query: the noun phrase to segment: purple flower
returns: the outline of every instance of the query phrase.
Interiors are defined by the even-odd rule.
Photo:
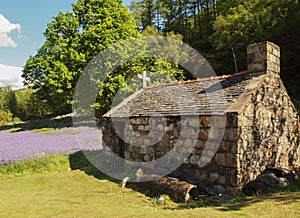
[[[36,154],[43,153],[47,154],[72,153],[81,150],[90,150],[101,149],[101,138],[100,131],[97,131],[93,128],[83,127],[78,128],[65,128],[58,130],[54,130],[42,132],[23,131],[14,133],[7,131],[0,131],[0,164],[8,164],[16,161],[30,158],[35,157]]]

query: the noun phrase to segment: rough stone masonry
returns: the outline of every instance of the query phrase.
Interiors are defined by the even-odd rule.
[[[198,179],[213,185],[220,185],[230,194],[240,191],[247,183],[253,180],[262,172],[269,167],[281,167],[291,169],[299,167],[299,117],[280,77],[280,47],[270,42],[263,42],[249,45],[247,50],[248,60],[248,68],[246,72],[227,77],[220,77],[174,84],[149,87],[142,90],[125,100],[105,115],[103,123],[103,140],[108,148],[121,157],[127,160],[141,162],[148,162],[162,157],[175,147],[178,154],[190,150],[190,155],[182,161],[183,165],[179,168],[185,173],[193,175]],[[189,110],[190,105],[185,106],[184,115],[190,119],[184,119],[173,104],[172,97],[165,98],[183,88],[188,89],[196,99],[194,107],[198,109],[197,115]],[[228,105],[224,111],[211,112],[208,108],[204,87],[215,80],[219,80],[222,90],[211,90],[217,96],[223,96]],[[123,139],[116,133],[112,120],[116,120],[120,123],[129,122],[123,129]],[[153,142],[150,132],[154,130],[163,136],[158,142]],[[209,164],[199,168],[199,160],[207,158]],[[184,102],[186,96],[177,96],[175,100]],[[226,123],[224,133],[221,123],[225,119]],[[217,138],[222,138],[221,143],[216,145]],[[164,114],[155,118],[155,113]],[[131,110],[123,110],[126,105]],[[214,116],[214,125],[211,123]],[[208,151],[203,153],[204,148]],[[196,145],[191,149],[192,144]]]

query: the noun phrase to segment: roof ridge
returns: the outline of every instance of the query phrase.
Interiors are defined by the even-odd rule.
[[[200,82],[213,80],[217,80],[231,78],[241,76],[249,73],[251,73],[246,70],[237,73],[224,75],[220,76],[214,76],[203,78],[199,78],[191,80],[181,81],[166,83],[160,84],[156,84],[149,86],[148,86],[143,89],[150,89],[158,87],[169,86],[179,85],[183,84],[187,84],[196,82]]]

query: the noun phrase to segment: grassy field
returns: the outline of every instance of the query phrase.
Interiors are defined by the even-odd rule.
[[[34,160],[23,161],[12,165],[0,167],[0,217],[241,217],[300,217],[300,195],[299,186],[294,186],[293,189],[287,192],[281,192],[257,197],[246,197],[240,196],[235,198],[234,202],[223,205],[217,206],[208,205],[200,207],[194,207],[196,205],[191,205],[177,204],[168,199],[165,205],[158,204],[157,198],[151,198],[133,188],[121,188],[119,183],[108,178],[98,172],[86,162],[81,156],[55,155],[51,155],[46,157],[40,157]],[[201,205],[201,202],[197,202],[197,206]]]

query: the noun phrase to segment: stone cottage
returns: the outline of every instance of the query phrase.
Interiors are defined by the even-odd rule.
[[[242,189],[247,183],[253,180],[268,167],[294,168],[299,166],[299,118],[296,110],[288,95],[280,76],[280,47],[270,42],[250,44],[247,49],[248,70],[234,74],[208,78],[201,78],[196,80],[151,86],[145,88],[135,93],[103,116],[103,140],[108,148],[120,157],[128,161],[143,162],[149,162],[160,159],[170,152],[174,152],[175,158],[167,159],[158,164],[171,166],[176,157],[181,164],[180,169],[184,172],[191,174],[200,180],[213,185],[221,185],[229,194]],[[114,123],[123,128],[116,130]]]

